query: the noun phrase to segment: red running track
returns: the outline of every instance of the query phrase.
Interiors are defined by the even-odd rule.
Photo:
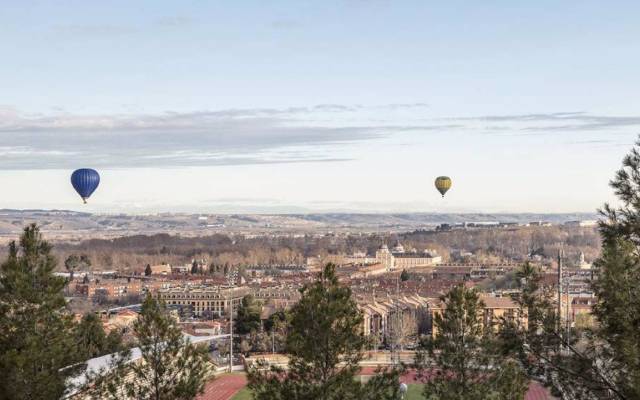
[[[209,382],[205,386],[204,393],[197,397],[197,400],[229,400],[241,389],[248,383],[244,374],[226,374],[220,376]]]
[[[244,374],[226,374],[220,376],[206,384],[204,393],[196,398],[198,400],[229,400],[241,389],[248,383]],[[553,398],[544,387],[537,382],[531,382],[527,393],[524,400],[551,400]],[[414,383],[418,382],[416,378],[415,372],[411,371],[401,377],[401,382],[408,383]],[[376,368],[371,367],[364,367],[361,372],[362,375],[374,375]]]

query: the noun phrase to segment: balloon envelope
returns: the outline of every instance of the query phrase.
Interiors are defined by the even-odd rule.
[[[84,169],[79,169],[73,172],[71,176],[71,182],[73,186],[76,191],[82,198],[84,202],[88,199],[98,186],[100,181],[100,177],[97,171],[92,169],[82,168]]]
[[[445,194],[451,187],[452,185],[452,182],[450,178],[446,176],[440,176],[436,178],[435,183],[435,187],[441,194],[443,198]]]

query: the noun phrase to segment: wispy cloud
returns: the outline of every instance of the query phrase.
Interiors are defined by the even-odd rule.
[[[158,18],[150,21],[146,24],[133,24],[129,25],[119,24],[61,24],[52,26],[51,31],[55,34],[77,38],[96,38],[122,36],[136,34],[143,32],[150,29],[170,29],[185,28],[195,24],[197,20],[188,16],[173,15]]]
[[[539,131],[591,131],[615,128],[640,127],[640,116],[613,116],[594,114],[579,111],[581,112],[562,112],[507,115],[491,115],[474,117],[456,118],[451,118],[451,120],[473,122],[484,122],[514,124],[509,126],[511,129],[534,132]],[[499,129],[499,126],[495,126],[491,129]]]
[[[640,116],[608,116],[578,112],[537,113],[517,115],[496,115],[454,118],[423,118],[419,109],[427,106],[424,102],[373,106],[329,104],[302,107],[234,109],[183,112],[104,114],[75,114],[63,111],[48,113],[25,113],[8,106],[0,107],[0,169],[72,168],[81,165],[100,167],[151,167],[196,166],[346,161],[353,157],[349,151],[341,151],[343,147],[406,133],[413,135],[423,133],[433,135],[460,132],[506,136],[536,135],[546,132],[550,134],[564,130],[575,134],[565,139],[564,145],[612,146],[621,142],[623,136],[611,137],[640,127]],[[394,115],[393,110],[417,110],[406,119],[391,118],[369,119],[371,114]],[[583,132],[594,132],[586,137]],[[378,112],[384,109],[390,113]]]
[[[396,103],[394,104],[389,104],[381,107],[386,108],[393,110],[412,110],[430,107],[425,103]]]
[[[312,107],[238,109],[150,114],[85,115],[66,113],[44,114],[27,114],[9,107],[0,108],[0,140],[12,145],[0,148],[0,169],[70,168],[80,165],[92,165],[98,167],[121,167],[221,165],[344,161],[349,158],[334,156],[335,147],[386,137],[394,133],[410,131],[432,131],[454,126],[439,124],[418,126],[385,124],[378,125],[324,126],[294,118],[303,114],[306,118],[319,113],[353,112],[353,107],[334,104],[325,104]]]
[[[492,115],[458,118],[452,118],[454,119],[472,121],[505,122],[516,122],[539,121],[552,121],[572,119],[587,115],[585,112],[555,112],[551,113],[537,113],[525,114],[503,115]]]

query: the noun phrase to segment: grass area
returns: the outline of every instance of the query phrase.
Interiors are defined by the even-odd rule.
[[[408,386],[408,391],[406,395],[405,396],[405,400],[416,400],[423,399],[422,395],[423,385],[421,384],[411,384],[409,385]]]
[[[405,400],[418,400],[422,399],[421,394],[422,396],[422,389],[423,385],[419,384],[410,384],[408,391],[405,397]],[[252,400],[251,394],[248,388],[244,388],[235,395],[231,400]]]
[[[233,400],[252,400],[252,397],[250,392],[248,388],[244,388],[238,392],[232,399]]]

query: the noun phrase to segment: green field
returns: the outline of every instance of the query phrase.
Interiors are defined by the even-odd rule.
[[[232,399],[233,400],[251,400],[252,398],[249,389],[245,388],[244,388],[235,395]]]
[[[405,400],[421,400],[422,386],[421,384],[410,384],[408,392],[406,396],[405,395]],[[233,397],[232,400],[251,400],[251,395],[248,389],[244,388]]]

